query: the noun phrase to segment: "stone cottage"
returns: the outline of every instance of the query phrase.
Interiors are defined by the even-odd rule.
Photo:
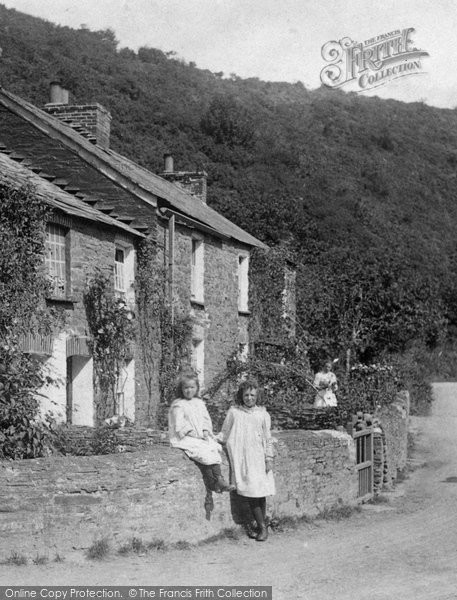
[[[87,280],[94,274],[97,267],[103,266],[107,274],[115,273],[114,284],[117,291],[125,293],[126,302],[134,306],[133,280],[135,257],[135,246],[145,235],[101,212],[39,175],[9,156],[8,152],[0,152],[0,182],[12,187],[31,186],[35,195],[52,208],[46,227],[47,231],[45,267],[51,282],[47,303],[64,309],[67,316],[67,326],[53,337],[36,334],[26,335],[22,341],[23,350],[39,357],[45,364],[45,369],[57,382],[40,390],[40,407],[43,415],[50,411],[58,422],[65,422],[77,425],[95,425],[93,364],[87,331],[87,322],[82,297]],[[133,420],[135,412],[135,362],[132,356],[125,364],[120,385],[122,397],[118,398],[118,410]]]
[[[155,241],[157,266],[167,272],[169,300],[175,315],[189,315],[192,320],[191,358],[203,385],[207,385],[234,351],[246,354],[249,344],[249,261],[253,248],[265,248],[263,243],[222,216],[206,204],[206,174],[175,171],[171,155],[165,157],[164,171],[159,177],[109,148],[111,114],[99,104],[70,105],[68,92],[55,82],[51,86],[51,102],[40,109],[0,87],[0,156],[5,163],[5,171],[14,172],[16,180],[28,181],[50,202],[59,203],[54,221],[48,224],[48,256],[46,264],[54,285],[54,293],[47,301],[63,307],[67,314],[67,326],[54,340],[48,361],[66,384],[48,391],[49,406],[58,406],[59,420],[84,425],[94,425],[95,398],[88,340],[89,333],[82,300],[84,282],[95,265],[111,273],[115,293],[123,294],[130,310],[135,314],[135,245],[147,237]],[[124,395],[117,404],[117,411],[141,425],[151,425],[159,393],[158,372],[155,376],[152,390],[145,385],[139,348],[135,347],[126,369]],[[79,403],[78,413],[71,409]]]

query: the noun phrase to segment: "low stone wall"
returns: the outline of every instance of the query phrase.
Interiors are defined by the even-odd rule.
[[[374,493],[379,494],[384,489],[390,489],[397,478],[398,472],[405,468],[407,460],[409,417],[409,409],[410,403],[408,391],[404,391],[399,393],[393,403],[378,410],[375,415],[377,421],[373,429],[373,459],[374,481]]]
[[[181,452],[161,445],[156,445],[140,452],[102,456],[56,457],[19,461],[0,461],[0,561],[15,551],[33,556],[63,554],[69,550],[87,548],[97,539],[107,536],[114,546],[120,546],[133,537],[141,538],[145,543],[160,539],[168,543],[180,540],[197,542],[219,533],[225,528],[232,527],[239,518],[236,496],[214,494],[215,508],[210,522],[204,519],[204,488],[199,471]],[[357,502],[357,479],[354,443],[349,434],[333,431],[289,431],[276,433],[278,454],[275,466],[276,496],[269,500],[269,513],[276,517],[313,515],[337,505],[351,505]]]
[[[409,393],[406,390],[398,394],[395,400],[391,405],[381,408],[376,414],[380,421],[383,435],[383,485],[390,488],[397,478],[397,473],[405,468],[407,461],[408,431],[408,427],[410,403]]]
[[[289,430],[276,435],[278,442],[278,453],[275,466],[275,479],[277,486],[277,493],[271,503],[273,515],[282,516],[314,516],[323,511],[341,504],[350,505],[357,503],[358,479],[355,467],[356,462],[354,441],[348,434],[332,430],[314,431],[297,431]]]

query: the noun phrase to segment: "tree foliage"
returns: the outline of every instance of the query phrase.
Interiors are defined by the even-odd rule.
[[[232,96],[218,95],[211,102],[206,112],[201,119],[201,128],[204,133],[212,137],[216,144],[226,144],[229,146],[242,146],[247,147],[253,144],[255,131],[254,118],[247,109]]]
[[[343,249],[330,249],[315,260],[306,259],[301,263],[302,277],[299,304],[300,322],[310,335],[311,359],[316,367],[325,355],[345,357],[347,361],[347,369],[360,360],[367,362],[377,359],[382,354],[403,352],[410,341],[420,338],[431,347],[436,346],[446,328],[446,321],[436,281],[430,277],[426,279],[412,276],[403,258],[394,254],[379,256],[374,252],[363,260],[357,255]]]

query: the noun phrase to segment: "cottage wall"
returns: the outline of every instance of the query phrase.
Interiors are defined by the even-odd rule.
[[[204,274],[203,281],[204,293],[202,302],[191,300],[192,242],[196,234],[194,230],[178,224],[175,229],[173,274],[174,286],[174,301],[176,314],[190,315],[194,322],[192,335],[194,347],[202,342],[204,351],[204,381],[206,385],[223,369],[229,356],[240,349],[240,344],[249,344],[248,332],[249,314],[238,310],[238,272],[239,256],[249,256],[248,248],[231,240],[222,240],[207,234],[198,236],[204,243]],[[160,237],[165,240],[165,253],[168,257],[168,241],[165,229]]]
[[[115,231],[101,228],[91,223],[73,220],[70,233],[70,256],[71,286],[70,295],[75,301],[72,308],[67,309],[68,329],[79,335],[89,335],[85,309],[83,301],[83,294],[88,281],[95,273],[98,268],[107,276],[113,279],[115,247]]]
[[[70,277],[70,284],[65,300],[50,300],[54,305],[62,308],[65,314],[65,323],[61,332],[55,337],[53,345],[53,354],[45,363],[45,370],[54,378],[54,382],[39,391],[45,396],[40,403],[42,414],[52,413],[57,422],[67,423],[67,370],[66,339],[70,336],[90,336],[83,299],[84,291],[88,282],[98,269],[113,280],[115,249],[119,234],[115,229],[101,227],[90,222],[77,219],[67,220],[69,231],[67,237]],[[72,401],[73,407],[73,423],[79,425],[94,425],[93,361],[90,357],[74,356],[72,365],[73,385]],[[134,361],[130,361],[125,372],[126,380],[124,389],[125,397],[125,414],[130,418],[135,418],[135,402],[139,405],[146,402],[145,396],[138,392],[135,399],[135,372]],[[121,238],[125,242],[129,240],[124,233]]]

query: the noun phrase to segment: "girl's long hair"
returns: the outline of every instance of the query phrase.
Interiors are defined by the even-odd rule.
[[[264,405],[264,399],[263,390],[256,379],[252,377],[248,377],[248,378],[241,382],[237,391],[235,398],[235,404],[243,407],[243,395],[246,390],[253,389],[257,389],[257,396],[256,405]]]
[[[197,391],[196,396],[199,396],[200,390],[200,386],[198,376],[196,372],[190,369],[188,369],[179,373],[175,383],[175,393],[174,395],[176,399],[183,398],[183,386],[184,382],[192,380],[196,382],[197,387]]]

